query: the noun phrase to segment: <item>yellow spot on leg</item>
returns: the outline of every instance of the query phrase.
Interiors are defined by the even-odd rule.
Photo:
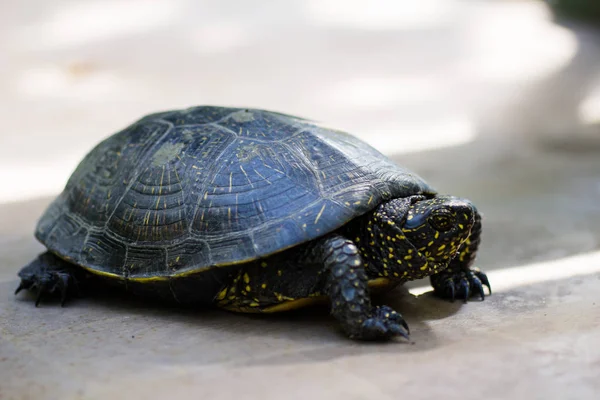
[[[218,300],[223,300],[227,294],[227,287],[220,292],[218,294],[216,298]]]

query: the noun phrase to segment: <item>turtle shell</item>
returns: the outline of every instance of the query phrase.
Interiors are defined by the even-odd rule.
[[[36,229],[36,237],[54,253],[99,274],[135,279],[178,276],[211,268],[245,262],[272,254],[314,239],[334,230],[391,198],[434,192],[420,177],[392,162],[373,148],[349,134],[325,128],[301,118],[260,110],[203,106],[149,115],[100,143],[84,158],[70,178],[64,190],[45,212]]]

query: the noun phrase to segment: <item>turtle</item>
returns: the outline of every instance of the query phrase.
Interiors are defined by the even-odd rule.
[[[402,315],[389,306],[372,304],[371,293],[428,276],[436,294],[445,299],[485,297],[483,286],[491,290],[487,276],[473,265],[480,241],[481,214],[470,200],[438,193],[417,174],[397,164],[366,143],[352,135],[304,118],[259,109],[198,106],[150,114],[102,141],[81,160],[60,195],[47,208],[36,226],[35,236],[47,249],[19,271],[20,283],[15,294],[25,288],[36,293],[35,306],[45,296],[60,297],[62,306],[69,297],[84,295],[93,288],[101,290],[118,287],[153,300],[166,300],[189,306],[212,306],[236,312],[270,313],[289,310],[319,301],[326,301],[341,330],[350,338],[361,340],[387,340],[397,336],[409,338],[409,327]]]

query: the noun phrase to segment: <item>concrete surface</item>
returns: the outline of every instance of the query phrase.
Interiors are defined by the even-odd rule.
[[[148,4],[140,1],[30,1],[26,3],[8,1],[0,3],[0,181],[0,399],[212,398],[279,399],[295,398],[392,399],[597,399],[600,394],[600,67],[600,29],[568,21],[554,21],[542,2],[472,2],[442,1],[376,2],[367,10],[362,2],[328,0],[277,2],[163,0]],[[484,213],[484,237],[478,265],[489,272],[494,293],[483,302],[447,303],[435,299],[421,281],[379,299],[400,311],[411,326],[412,341],[383,344],[356,344],[342,337],[323,308],[267,317],[238,315],[218,311],[170,309],[126,297],[89,298],[73,301],[64,308],[48,303],[35,310],[29,295],[13,296],[17,270],[43,249],[32,237],[34,223],[82,155],[101,138],[150,111],[194,104],[227,104],[269,108],[311,117],[353,132],[422,175],[442,191],[471,198]]]

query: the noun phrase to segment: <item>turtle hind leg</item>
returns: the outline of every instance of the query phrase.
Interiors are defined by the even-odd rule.
[[[34,260],[19,271],[18,276],[22,279],[15,293],[15,295],[24,289],[37,292],[35,303],[37,308],[42,298],[49,295],[53,296],[60,295],[61,307],[74,291],[78,293],[78,279],[75,271],[77,267],[61,259],[49,252],[41,254]]]

